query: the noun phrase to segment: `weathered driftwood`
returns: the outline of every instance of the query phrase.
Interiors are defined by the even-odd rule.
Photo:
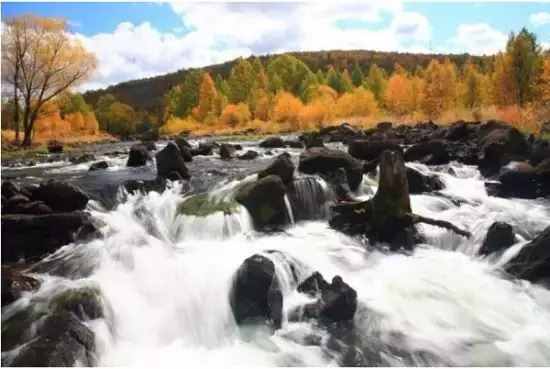
[[[384,151],[380,158],[380,175],[378,191],[373,198],[367,201],[351,203],[339,204],[333,207],[335,215],[330,222],[331,226],[345,232],[354,234],[361,233],[375,241],[388,242],[393,250],[401,247],[410,248],[420,239],[414,225],[420,223],[424,223],[449,229],[462,236],[469,237],[470,233],[446,221],[429,218],[412,213],[408,185],[406,168],[401,153],[393,151]]]

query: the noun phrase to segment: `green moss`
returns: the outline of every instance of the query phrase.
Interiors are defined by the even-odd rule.
[[[178,212],[180,214],[198,216],[204,217],[216,212],[231,213],[235,212],[238,208],[238,204],[233,201],[216,201],[209,198],[207,193],[192,196],[179,205]]]
[[[103,309],[99,289],[94,287],[85,287],[83,288],[67,290],[54,297],[49,304],[49,307],[52,312],[57,313],[64,311],[69,311],[73,312],[78,316],[82,318],[87,317],[93,319],[103,316]],[[86,316],[82,316],[83,312]]]

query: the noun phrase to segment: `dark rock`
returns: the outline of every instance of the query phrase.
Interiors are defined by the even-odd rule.
[[[539,139],[535,139],[531,145],[531,149],[529,163],[534,166],[538,165],[538,164],[546,159],[550,159],[550,141]]]
[[[330,284],[326,282],[320,273],[316,272],[298,286],[298,291],[309,295],[313,297],[317,296],[318,300],[311,304],[306,305],[304,312],[304,317],[309,319],[314,318],[319,319],[325,323],[332,323],[352,320],[357,308],[357,295],[356,291],[344,282],[340,276],[335,276]]]
[[[37,337],[22,348],[10,364],[12,366],[23,366],[27,367],[48,366],[60,366],[69,367],[78,364],[86,366],[92,366],[96,365],[96,359],[94,354],[95,348],[94,334],[87,326],[80,322],[74,314],[66,313],[50,315],[37,329]]]
[[[285,147],[285,143],[283,139],[281,137],[273,136],[274,137],[269,137],[265,139],[259,143],[259,147],[266,148],[281,148]]]
[[[153,191],[161,193],[166,189],[166,179],[161,177],[157,177],[156,179],[150,180],[129,180],[124,182],[123,185],[126,191],[130,193],[134,193],[139,192],[147,193]]]
[[[69,212],[77,210],[83,210],[86,206],[89,199],[87,195],[72,185],[54,180],[50,180],[50,181],[43,183],[36,189],[34,191],[32,195],[32,200],[44,202],[47,205],[55,212]]]
[[[550,227],[546,227],[535,239],[523,246],[519,253],[510,260],[505,267],[505,270],[510,274],[518,278],[525,279],[534,282],[541,280],[550,278]]]
[[[324,147],[324,141],[322,137],[319,133],[312,132],[310,133],[304,133],[300,136],[300,140],[304,142],[305,148],[308,149],[314,147]]]
[[[440,165],[449,163],[450,159],[448,149],[448,145],[445,141],[439,140],[434,140],[416,144],[405,151],[405,161],[416,161],[424,163],[428,165]]]
[[[350,142],[348,149],[349,154],[356,158],[363,160],[373,160],[378,159],[382,152],[386,150],[390,150],[397,151],[402,153],[403,151],[400,145],[393,141],[359,140],[354,140]]]
[[[43,214],[50,214],[54,211],[42,201],[33,201],[31,202],[21,202],[11,206],[8,204],[4,210],[4,213],[9,214],[32,214],[36,215]],[[8,201],[9,203],[13,198]]]
[[[425,175],[414,169],[407,166],[407,177],[409,188],[409,193],[414,194],[418,194],[427,192],[431,192],[440,190],[444,188],[442,181],[435,175],[429,176],[430,175]]]
[[[350,192],[352,192],[348,183],[346,172],[343,168],[339,168],[336,170],[331,172],[321,173],[320,175],[329,185],[333,191],[336,196],[337,201],[353,201],[353,197]]]
[[[17,185],[10,181],[6,181],[2,182],[1,192],[2,196],[6,197],[6,199],[10,199],[13,196],[19,193],[20,189]]]
[[[230,144],[224,143],[220,145],[220,149],[219,151],[221,159],[226,160],[232,159],[234,154],[236,150],[234,146]]]
[[[134,144],[130,149],[128,158],[127,163],[127,167],[137,167],[146,165],[146,163],[150,158],[149,153],[147,149],[144,145],[140,144]]]
[[[95,160],[95,156],[91,154],[84,154],[76,157],[72,157],[69,159],[72,164],[80,164],[91,161]]]
[[[294,173],[295,167],[291,159],[291,155],[285,152],[277,156],[275,160],[264,170],[258,173],[258,178],[262,178],[271,175],[276,175],[280,177],[285,184],[292,181]]]
[[[1,283],[2,285],[1,302],[2,307],[11,303],[20,298],[23,292],[32,291],[38,289],[40,285],[40,281],[25,274],[16,268],[2,265],[1,272]]]
[[[245,206],[250,213],[256,229],[263,229],[285,225],[289,223],[286,205],[284,198],[285,194],[285,186],[280,177],[275,175],[270,175],[257,180],[256,182],[248,183],[239,188],[235,197],[236,201]]]
[[[216,146],[216,144],[212,142],[200,142],[197,148],[191,149],[191,152],[192,156],[203,155],[203,156],[207,156],[212,155],[213,151],[213,150]]]
[[[251,160],[255,159],[259,156],[258,152],[252,150],[248,150],[243,154],[238,156],[238,159],[243,160]]]
[[[514,160],[521,160],[525,159],[528,153],[528,145],[527,141],[521,132],[515,128],[510,126],[502,127],[494,123],[490,125],[487,122],[488,127],[480,127],[480,138],[478,144],[480,148],[480,159],[479,168],[483,175],[488,176],[498,173],[499,169],[503,166]]]
[[[156,154],[157,175],[161,177],[167,177],[172,172],[177,172],[181,177],[185,179],[189,179],[190,175],[186,166],[184,160],[178,147],[174,143],[170,142],[168,145]]]
[[[142,145],[149,151],[155,151],[157,149],[156,145],[154,141],[142,141],[141,144]]]
[[[178,147],[185,162],[189,162],[192,161],[193,154],[192,153],[192,147],[188,141],[185,138],[181,137],[176,137],[175,142]]]
[[[462,141],[468,138],[472,131],[467,123],[463,121],[457,121],[450,126],[445,134],[445,138],[450,141]]]
[[[288,140],[284,141],[285,146],[287,146],[291,148],[303,148],[304,146],[305,145],[301,142],[297,140]]]
[[[516,242],[516,238],[512,227],[510,224],[502,222],[494,222],[489,228],[487,234],[479,251],[479,255],[488,255],[494,252],[503,250],[511,246]]]
[[[376,129],[379,130],[388,130],[392,129],[393,125],[391,122],[380,122],[376,125]]]
[[[92,163],[89,168],[89,171],[94,171],[102,169],[107,169],[109,166],[107,162],[105,161],[101,161],[93,163]]]
[[[340,168],[342,168],[346,171],[347,179],[350,189],[355,192],[361,183],[363,174],[363,167],[361,162],[350,155],[342,151],[318,147],[314,147],[305,151],[301,154],[298,169],[302,172],[308,174],[329,174],[336,171]]]
[[[40,215],[14,214],[2,215],[1,219],[2,249],[2,263],[12,262],[16,262],[21,258],[27,260],[36,260],[44,255],[55,251],[62,246],[70,243],[75,240],[75,235],[79,229],[90,222],[89,216],[85,213],[81,212],[72,212],[68,213],[59,213]]]
[[[231,291],[230,300],[230,304],[236,321],[238,325],[249,324],[265,324],[273,329],[277,329],[281,327],[283,298],[275,271],[275,267],[272,261],[265,257],[257,254],[246,259],[241,265],[237,271]]]
[[[63,151],[63,143],[59,142],[61,141],[54,140],[52,140],[48,142],[47,147],[49,153],[62,153]]]
[[[499,182],[494,183],[486,182],[486,187],[489,194],[493,196],[508,197],[514,197],[532,199],[540,197],[545,197],[550,195],[550,163],[550,159],[542,162],[535,168],[527,163],[516,163],[505,168],[501,172],[498,178]]]

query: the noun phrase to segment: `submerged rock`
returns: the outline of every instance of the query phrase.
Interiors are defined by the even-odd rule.
[[[171,142],[170,142],[160,151],[156,154],[157,176],[162,177],[168,178],[172,172],[176,172],[184,179],[189,179],[190,175],[186,166],[183,158],[179,149],[177,145]]]
[[[238,155],[238,159],[243,160],[251,160],[255,159],[259,156],[258,152],[257,152],[253,150],[247,150],[245,153],[239,156]]]
[[[140,144],[134,144],[130,149],[128,158],[127,163],[127,167],[137,167],[146,165],[147,161],[151,159],[148,150],[144,145]]]
[[[209,197],[208,193],[204,193],[191,196],[184,200],[178,207],[178,213],[180,214],[196,216],[206,216],[218,212],[222,212],[225,214],[230,214],[236,211],[239,205],[234,201],[218,201]]]
[[[220,145],[220,151],[219,151],[221,159],[226,160],[232,159],[234,154],[236,150],[235,146],[234,146],[230,144],[224,143]]]
[[[269,175],[254,182],[246,184],[239,188],[235,197],[236,201],[246,207],[252,218],[256,229],[263,229],[281,226],[288,224],[289,222],[285,200],[285,186],[279,176],[273,175]]]
[[[281,326],[283,299],[278,280],[275,271],[275,267],[272,261],[261,255],[255,254],[244,261],[237,271],[232,287],[230,295],[230,304],[236,321],[238,325],[251,324],[264,324],[273,329],[279,329]]]
[[[280,177],[284,183],[289,183],[293,178],[295,167],[291,159],[291,155],[285,152],[276,157],[276,158],[267,168],[262,171],[258,173],[258,178],[262,178],[271,175],[276,175]]]
[[[212,155],[213,151],[217,144],[212,142],[202,142],[197,146],[199,147],[191,149],[191,152],[192,156],[203,155],[203,156],[207,156]]]
[[[103,169],[107,169],[109,166],[107,162],[105,161],[98,161],[100,162],[96,162],[90,165],[89,170],[90,171],[94,171]]]
[[[489,228],[487,234],[479,251],[479,255],[488,255],[494,252],[503,250],[513,245],[516,241],[516,237],[512,227],[510,224],[502,222],[494,222]]]
[[[90,287],[85,287],[83,288],[67,290],[56,296],[52,300],[49,304],[51,310],[57,313],[68,312],[73,314],[81,320],[88,320],[102,318],[104,314],[103,306],[99,289]]]
[[[408,167],[406,169],[407,173],[407,177],[409,188],[409,193],[414,194],[418,194],[427,192],[431,192],[440,190],[444,188],[442,181],[435,175],[425,175],[418,171],[412,168]]]
[[[72,164],[80,164],[91,161],[95,160],[95,156],[92,154],[83,154],[79,156],[72,157],[69,159]]]
[[[357,295],[356,291],[344,282],[340,276],[335,276],[330,284],[327,282],[319,272],[315,272],[308,278],[298,285],[298,292],[304,293],[312,297],[316,297],[317,301],[313,303],[306,305],[303,310],[304,318],[309,319],[319,319],[326,324],[353,320],[354,315],[357,309]]]
[[[540,233],[537,237],[527,244],[523,246],[516,256],[515,256],[506,264],[505,269],[508,273],[518,278],[528,280],[532,282],[536,282],[544,280],[548,281],[550,278],[550,225]]]

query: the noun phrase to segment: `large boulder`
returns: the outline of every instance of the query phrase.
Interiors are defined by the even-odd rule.
[[[180,150],[176,144],[170,142],[160,151],[156,155],[157,175],[160,177],[169,178],[174,176],[173,172],[177,173],[181,178],[185,179],[189,179],[190,175],[186,166]]]
[[[304,318],[312,318],[319,319],[325,323],[333,323],[353,320],[357,307],[357,295],[356,291],[344,282],[340,276],[335,276],[330,284],[327,282],[319,272],[315,272],[298,286],[298,291],[317,298],[316,302],[306,305],[303,312]]]
[[[503,127],[495,123],[486,127],[480,127],[480,138],[478,144],[480,148],[480,157],[479,168],[483,175],[488,176],[496,174],[501,167],[514,160],[524,160],[528,154],[528,144],[526,139],[520,131],[513,127],[508,126]]]
[[[94,353],[95,349],[95,341],[93,332],[73,314],[69,313],[59,313],[48,316],[38,327],[36,333],[36,338],[21,348],[13,359],[8,365],[13,366],[38,367],[44,366],[49,367],[58,366],[69,367],[77,365],[89,366],[93,366],[97,364],[97,360]]]
[[[269,137],[265,139],[259,143],[259,147],[266,148],[281,148],[285,147],[285,142],[281,137],[273,136],[274,137]]]
[[[80,228],[92,226],[89,215],[83,212],[77,212],[59,213],[40,215],[12,214],[2,215],[1,220],[1,235],[2,263],[17,262],[21,257],[27,261],[36,260],[47,254],[55,251],[60,247],[75,241]]]
[[[513,245],[516,241],[516,237],[513,228],[510,224],[503,222],[494,222],[489,228],[487,234],[479,251],[479,255],[488,255],[494,252],[500,251],[505,249]]]
[[[42,201],[47,205],[55,212],[69,212],[77,210],[83,210],[86,206],[89,200],[89,197],[77,188],[72,185],[66,183],[53,180],[43,183],[32,192],[32,200],[37,201]]]
[[[410,194],[417,194],[429,192],[438,191],[444,188],[442,181],[435,175],[425,175],[414,169],[407,166],[406,171]]]
[[[306,132],[301,135],[300,138],[301,141],[304,142],[305,148],[308,149],[314,147],[324,147],[324,143],[323,136],[316,132]]]
[[[276,157],[276,158],[267,168],[262,171],[258,173],[258,178],[262,178],[271,175],[276,175],[280,177],[284,183],[289,183],[293,178],[295,167],[291,159],[291,155],[285,152]]]
[[[131,146],[127,162],[127,167],[137,167],[146,165],[146,163],[150,158],[149,152],[145,146],[141,144],[136,144]]]
[[[3,196],[7,199],[8,199],[15,195],[20,193],[20,188],[14,183],[10,181],[4,181],[3,183],[2,181],[1,192],[2,196]]]
[[[238,325],[251,324],[265,324],[273,329],[277,329],[281,327],[283,298],[273,262],[264,256],[255,254],[244,261],[237,271],[230,294],[230,304],[236,321]]]
[[[188,162],[192,161],[193,155],[191,149],[192,151],[192,147],[190,144],[185,138],[181,137],[176,137],[175,142],[179,149],[184,160],[184,161]]]
[[[226,160],[232,159],[236,149],[233,145],[226,143],[224,143],[220,145],[219,153],[221,158],[221,159]]]
[[[493,183],[489,182],[485,184],[489,195],[504,197],[514,197],[531,199],[550,196],[550,159],[546,159],[534,167],[525,162],[509,164],[508,166],[502,169],[498,179],[499,182]]]
[[[345,152],[338,150],[333,150],[322,147],[313,147],[303,152],[300,156],[299,165],[298,169],[302,172],[308,174],[329,174],[334,172],[341,168],[345,170],[349,186],[352,191],[357,190],[362,181],[363,173],[363,166],[361,162]]]
[[[386,150],[391,150],[401,152],[403,151],[400,145],[394,141],[391,140],[387,141],[383,141],[360,139],[362,140],[354,140],[349,143],[348,151],[350,155],[358,159],[371,161],[372,160],[378,159],[381,153]]]
[[[505,270],[510,274],[518,278],[525,279],[533,282],[544,281],[549,281],[550,277],[550,225],[540,233],[534,240],[523,246],[516,256],[515,256],[509,261],[505,267]]]
[[[214,148],[218,145],[214,142],[202,142],[197,146],[199,147],[191,149],[191,152],[192,156],[202,155],[203,156],[207,156],[212,155]]]
[[[416,161],[424,163],[428,165],[440,165],[449,163],[450,157],[448,149],[449,147],[447,143],[443,140],[433,140],[425,142],[417,143],[405,151],[405,161]]]
[[[285,186],[281,178],[276,175],[269,175],[254,182],[248,183],[240,187],[235,196],[235,200],[247,208],[252,218],[256,229],[267,229],[282,226],[289,223],[289,217],[285,199]]]

